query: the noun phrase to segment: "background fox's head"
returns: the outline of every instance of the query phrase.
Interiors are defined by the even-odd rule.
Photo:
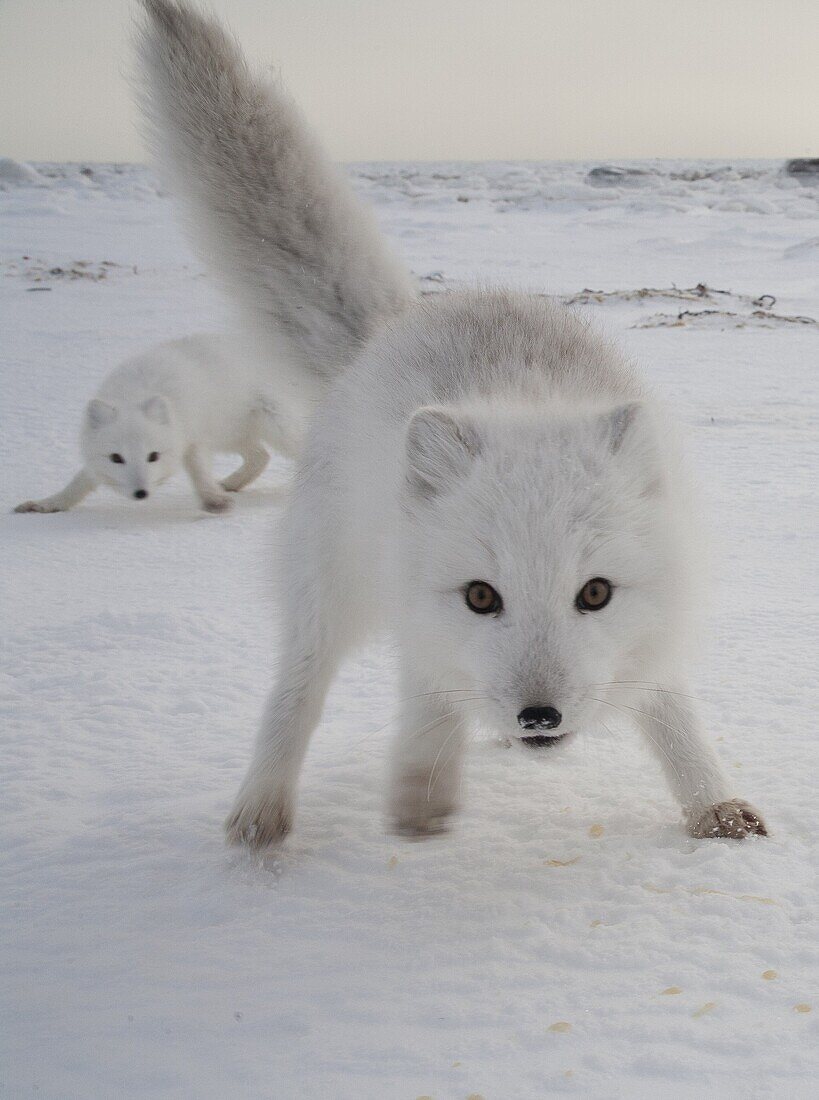
[[[478,716],[500,733],[519,737],[560,738],[599,717],[617,717],[608,700],[628,707],[636,698],[622,690],[612,694],[612,684],[661,681],[671,652],[678,642],[678,608],[685,599],[677,533],[672,525],[671,474],[650,408],[636,401],[609,409],[536,416],[521,407],[506,409],[431,407],[420,409],[409,422],[406,445],[404,612],[424,641],[415,650],[428,656],[431,673],[443,689],[467,688]]]
[[[91,400],[86,409],[81,438],[81,446],[85,461],[97,479],[125,496],[139,500],[145,500],[154,489],[176,471],[181,461],[181,450],[171,407],[162,396],[153,396],[138,404],[112,403],[99,399]]]

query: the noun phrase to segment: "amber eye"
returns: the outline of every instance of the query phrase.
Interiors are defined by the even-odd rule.
[[[501,595],[490,585],[482,581],[471,581],[464,590],[467,605],[474,613],[481,614],[499,613],[503,606]]]
[[[158,452],[154,451],[148,455],[147,461],[150,463],[156,462],[160,456]]]
[[[124,459],[119,453],[113,453],[108,456],[111,462],[118,464],[124,464]]]
[[[610,600],[613,592],[613,588],[610,582],[604,578],[597,577],[590,580],[585,584],[576,597],[576,607],[582,612],[599,610],[606,606]]]

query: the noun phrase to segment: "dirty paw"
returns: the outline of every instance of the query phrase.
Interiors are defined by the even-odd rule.
[[[205,511],[212,514],[220,514],[229,511],[233,506],[233,500],[226,494],[212,495],[202,498],[202,506]]]
[[[444,814],[424,816],[420,815],[392,819],[391,826],[392,833],[406,839],[421,840],[441,835],[449,831],[451,814]]]
[[[692,819],[689,831],[696,838],[721,838],[742,839],[750,835],[767,835],[767,828],[760,814],[747,802],[740,800],[731,800],[710,807]]]
[[[47,501],[27,501],[17,505],[14,509],[14,513],[39,513],[46,514],[55,513],[64,510],[64,509]]]
[[[423,782],[404,781],[393,790],[389,813],[391,831],[396,835],[412,839],[422,839],[443,834],[449,830],[451,818],[456,808],[452,800],[445,798],[428,799],[428,779],[425,775]]]
[[[225,830],[228,842],[234,844],[243,844],[255,849],[262,849],[282,842],[291,830],[293,817],[292,805],[289,800],[278,794],[269,795],[259,791],[240,795],[231,813],[225,821]]]

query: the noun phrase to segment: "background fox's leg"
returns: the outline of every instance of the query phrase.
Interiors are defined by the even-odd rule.
[[[41,513],[52,513],[66,511],[72,508],[80,502],[98,486],[98,482],[86,469],[82,469],[59,493],[43,499],[23,502],[14,509],[18,513],[32,512]]]
[[[240,453],[243,460],[242,465],[225,478],[220,484],[225,491],[232,492],[240,491],[259,477],[269,463],[269,454],[263,445],[259,443],[248,444]]]
[[[209,512],[216,513],[227,511],[234,503],[225,491],[213,477],[206,457],[198,447],[191,445],[186,452],[183,458],[183,464],[189,476],[204,509]]]

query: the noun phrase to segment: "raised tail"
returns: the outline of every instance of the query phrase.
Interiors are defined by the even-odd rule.
[[[172,188],[188,205],[196,244],[228,290],[265,339],[323,384],[342,370],[375,330],[402,311],[415,295],[408,275],[392,257],[371,216],[324,155],[282,86],[253,75],[234,40],[216,23],[177,0],[141,0],[148,16],[137,40],[142,62],[142,100],[158,160]]]

